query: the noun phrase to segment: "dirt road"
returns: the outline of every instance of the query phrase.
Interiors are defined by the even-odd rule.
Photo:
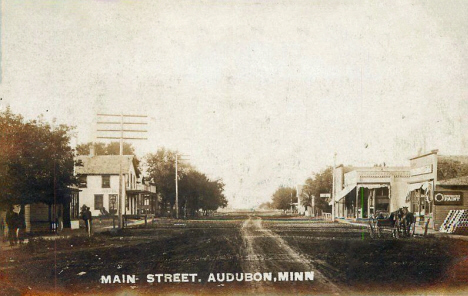
[[[195,295],[294,295],[379,294],[418,294],[422,291],[438,291],[442,294],[462,294],[460,288],[466,289],[468,242],[426,237],[396,240],[391,237],[377,240],[371,240],[361,227],[330,222],[288,217],[244,216],[208,220],[182,220],[162,219],[150,227],[128,229],[115,233],[99,233],[91,238],[75,237],[50,241],[39,239],[17,249],[0,252],[0,295],[113,295],[117,294],[140,295],[170,295],[174,294]],[[314,280],[213,281],[208,280],[211,274],[223,274],[270,273],[278,278],[279,272],[308,272],[314,271]],[[147,274],[165,274],[186,273],[196,273],[201,281],[186,283],[165,282],[161,283],[149,283],[145,281]],[[134,284],[104,284],[100,282],[101,275],[124,275],[137,275],[140,280]]]
[[[333,294],[340,294],[341,290],[330,280],[323,275],[305,255],[291,248],[285,240],[275,233],[270,230],[263,227],[261,218],[257,217],[250,217],[242,224],[241,231],[243,242],[243,252],[245,255],[241,265],[244,272],[271,272],[276,275],[279,272],[299,272],[314,271],[314,278],[313,282],[291,282],[291,292],[303,292],[306,288],[310,293]],[[262,294],[272,289],[275,283],[261,281],[254,284],[252,288]]]

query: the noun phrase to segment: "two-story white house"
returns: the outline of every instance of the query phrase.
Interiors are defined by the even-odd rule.
[[[79,200],[80,208],[84,205],[89,206],[93,216],[97,216],[105,212],[112,214],[118,213],[119,199],[119,176],[121,169],[123,174],[123,185],[124,187],[121,207],[122,213],[126,213],[125,203],[128,205],[128,191],[134,192],[137,188],[137,181],[138,177],[133,155],[91,155],[87,156],[78,156],[76,160],[80,164],[75,167],[76,174],[79,178],[80,196]]]

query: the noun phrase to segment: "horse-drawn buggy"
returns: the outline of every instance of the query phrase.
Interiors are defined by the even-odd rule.
[[[407,207],[403,207],[394,212],[388,213],[384,212],[380,212],[370,219],[369,220],[369,229],[371,237],[372,238],[378,237],[379,238],[383,237],[383,233],[385,229],[389,229],[391,233],[393,238],[409,237],[414,235],[415,228],[415,224],[416,220],[414,214],[409,211]]]

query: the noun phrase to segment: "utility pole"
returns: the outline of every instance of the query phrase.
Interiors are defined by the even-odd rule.
[[[97,114],[98,117],[108,118],[97,122],[98,125],[113,126],[119,126],[119,128],[98,128],[96,132],[116,133],[117,131],[120,135],[116,137],[114,133],[113,136],[103,135],[95,137],[101,139],[109,139],[111,140],[116,139],[120,141],[119,153],[120,157],[119,172],[119,182],[118,215],[118,225],[121,230],[123,227],[123,222],[122,209],[123,201],[122,201],[125,191],[123,179],[122,163],[123,159],[123,140],[147,140],[147,137],[127,137],[123,134],[128,132],[137,133],[146,133],[148,130],[140,129],[132,129],[124,126],[147,125],[147,122],[143,121],[137,122],[128,122],[123,119],[134,119],[136,118],[145,119],[148,117],[145,115],[125,115],[122,113],[120,114]],[[118,121],[112,121],[111,117],[112,118],[117,118],[121,119]]]
[[[332,203],[332,221],[336,220],[335,219],[336,210],[335,207],[335,197],[336,193],[335,179],[336,158],[337,153],[335,151],[334,156],[334,160],[332,172],[332,199],[331,197]]]
[[[291,211],[291,215],[293,213],[293,209],[292,196],[292,191],[290,194],[290,199]]]
[[[178,198],[178,154],[176,154],[175,163],[175,195],[176,193],[175,199],[176,215],[176,219],[179,219],[179,215]]]
[[[175,163],[175,195],[176,193],[175,199],[176,215],[176,219],[179,219],[179,214],[178,197],[178,157],[181,156],[189,156],[187,155],[180,155],[177,153],[176,152]],[[188,160],[186,159],[180,159],[183,160]]]

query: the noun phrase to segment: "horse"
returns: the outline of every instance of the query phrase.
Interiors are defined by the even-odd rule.
[[[410,236],[411,223],[412,225],[413,223],[413,234],[414,236],[416,217],[415,219],[414,213],[410,212],[409,213],[408,207],[404,207],[399,209],[399,211],[401,211],[400,223],[400,227],[403,231],[403,235],[406,236]]]

